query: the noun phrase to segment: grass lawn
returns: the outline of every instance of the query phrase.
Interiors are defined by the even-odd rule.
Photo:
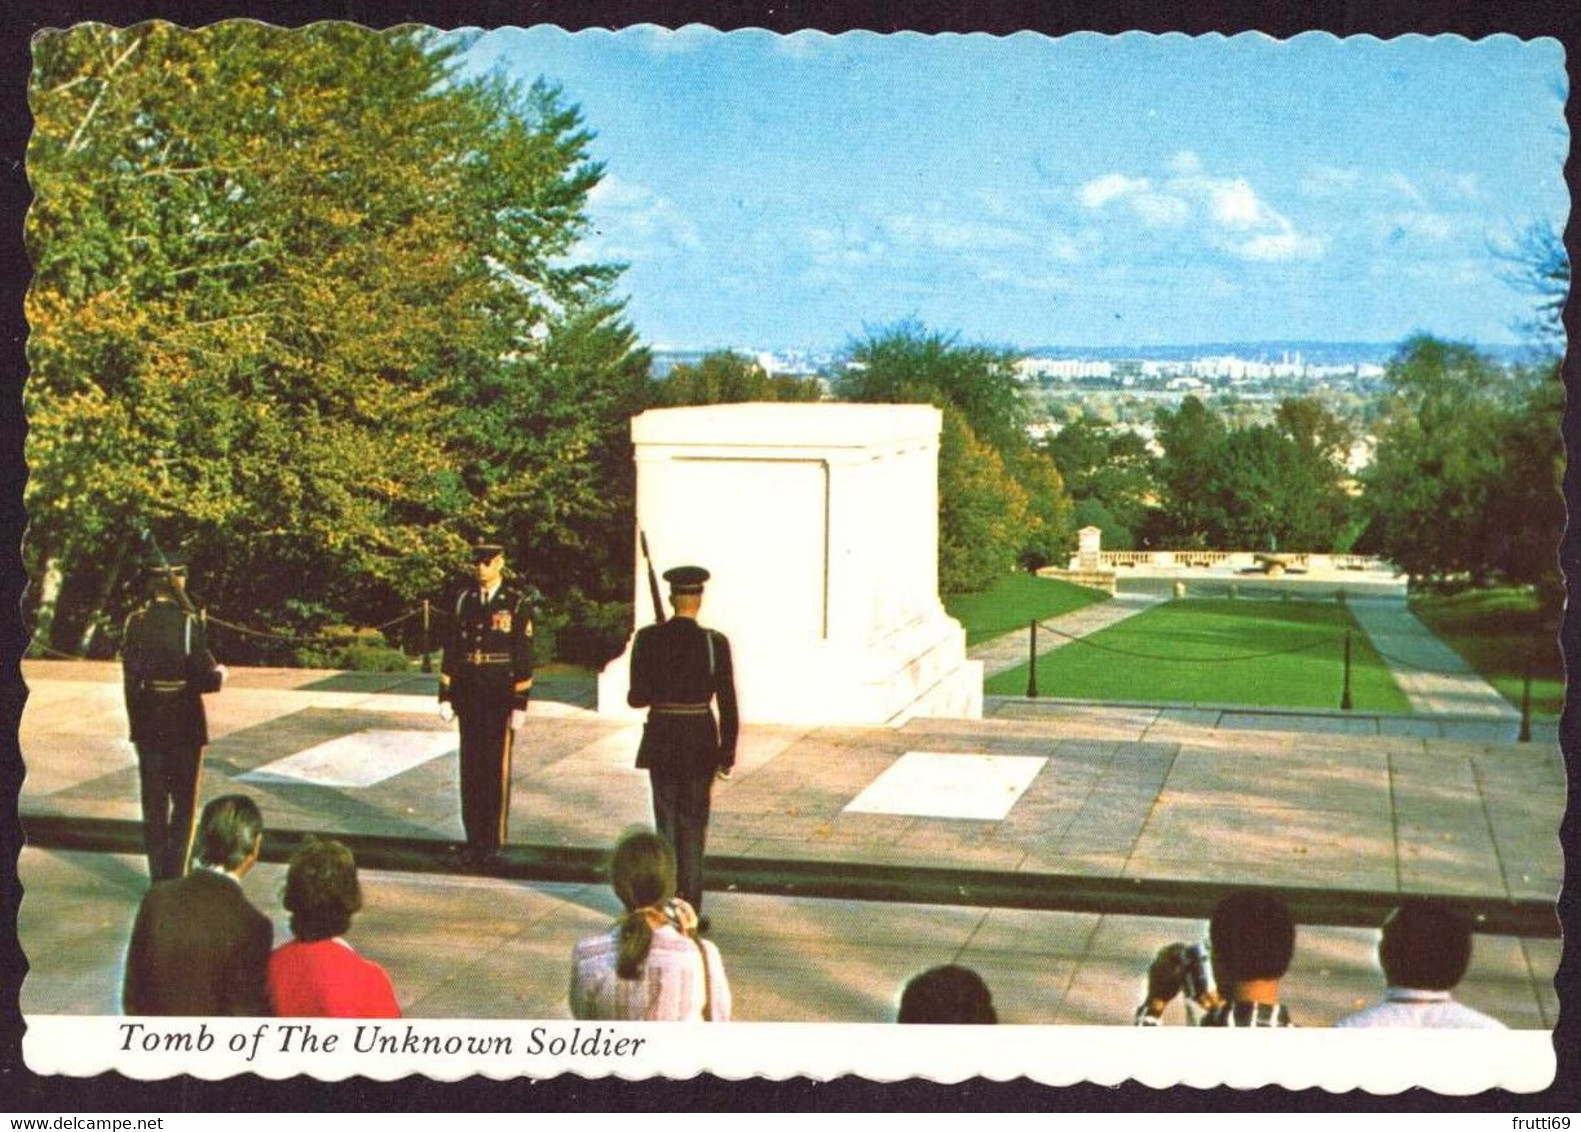
[[[969,646],[1016,630],[1025,630],[1034,618],[1041,620],[1067,613],[1110,598],[1106,593],[1060,580],[1021,573],[1008,574],[991,588],[980,593],[947,596],[943,601],[947,612],[964,626]]]
[[[1563,706],[1564,692],[1562,657],[1556,639],[1559,626],[1540,617],[1535,594],[1525,589],[1502,588],[1470,591],[1448,596],[1434,595],[1413,596],[1409,604],[1413,613],[1515,706],[1520,706],[1524,667],[1529,650],[1533,664],[1532,709],[1534,715],[1557,715]]]
[[[1330,603],[1203,599],[1166,602],[1038,659],[1038,689],[1043,696],[1106,700],[1232,704],[1253,706],[1338,709],[1343,687],[1343,643],[1346,630],[1352,630],[1352,693],[1354,710],[1407,713],[1411,705],[1344,606]],[[989,679],[984,687],[989,694],[1024,695],[1029,671],[1024,665]]]

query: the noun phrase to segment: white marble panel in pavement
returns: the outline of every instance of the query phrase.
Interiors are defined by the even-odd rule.
[[[457,743],[455,735],[444,731],[366,730],[336,738],[258,767],[238,777],[242,782],[298,782],[345,788],[367,788],[455,750]]]
[[[1049,760],[1041,757],[906,752],[845,807],[845,812],[896,814],[931,817],[990,820],[1003,819]]]

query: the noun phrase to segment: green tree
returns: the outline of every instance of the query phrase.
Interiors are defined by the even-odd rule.
[[[57,566],[79,621],[116,597],[121,564],[143,525],[193,550],[201,591],[216,610],[243,622],[285,624],[303,615],[384,620],[437,589],[472,536],[505,534],[520,548],[578,542],[566,537],[624,424],[623,384],[638,390],[644,364],[609,292],[614,269],[574,262],[587,194],[600,177],[577,113],[553,87],[463,76],[455,43],[411,27],[379,33],[341,23],[290,31],[233,21],[190,31],[158,22],[123,29],[86,24],[35,40],[29,173],[37,196],[25,230],[36,277],[29,295],[30,567]],[[580,545],[610,537],[618,518],[592,511],[608,528]],[[506,513],[497,504],[527,499],[536,509]],[[505,409],[526,407],[533,437]]]
[[[1165,535],[1173,547],[1207,547],[1221,540],[1224,521],[1217,502],[1222,448],[1228,432],[1223,422],[1198,398],[1189,394],[1175,411],[1160,408],[1155,415],[1157,438],[1163,452],[1157,463],[1156,477],[1161,495],[1160,506]]]
[[[1065,558],[1071,539],[1071,503],[1058,468],[1045,453],[1032,449],[1025,429],[1032,413],[1014,369],[1015,353],[986,346],[962,346],[955,336],[930,331],[913,321],[867,332],[867,336],[848,345],[843,367],[830,384],[843,399],[872,403],[931,403],[945,412],[939,459],[941,589],[948,593],[984,589],[1015,564],[1032,567]]]
[[[665,378],[651,381],[649,387],[649,403],[655,407],[702,405],[745,402],[815,402],[823,399],[823,385],[818,379],[769,374],[754,360],[731,351],[713,351],[694,364],[677,364]]]
[[[1365,478],[1365,502],[1371,518],[1364,544],[1390,558],[1411,575],[1433,578],[1466,572],[1478,581],[1488,578],[1496,565],[1490,552],[1499,529],[1521,517],[1494,513],[1494,492],[1506,468],[1500,433],[1517,403],[1510,379],[1493,361],[1469,346],[1420,335],[1404,343],[1387,369],[1390,392],[1384,417],[1376,423],[1377,451]]]
[[[1018,564],[1027,517],[1027,493],[1008,472],[1000,454],[977,437],[961,411],[952,405],[944,407],[939,458],[939,533],[938,564],[940,589],[946,593],[976,592],[988,588]]]
[[[832,383],[837,395],[846,400],[871,403],[929,403],[955,406],[978,438],[1000,452],[1015,451],[1026,444],[1026,429],[1032,411],[1014,371],[1015,353],[983,345],[961,345],[957,335],[931,331],[914,321],[906,321],[871,331],[848,347],[845,368]]]
[[[1129,429],[1108,426],[1084,414],[1066,424],[1059,433],[1046,440],[1042,447],[1060,470],[1075,506],[1072,522],[1076,527],[1099,526],[1103,532],[1103,546],[1116,550],[1132,550],[1157,491],[1153,476],[1153,460],[1142,437]]]

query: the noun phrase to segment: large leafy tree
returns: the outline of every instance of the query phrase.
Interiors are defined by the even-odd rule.
[[[1031,568],[1062,558],[1070,545],[1071,502],[1058,468],[1046,453],[1032,448],[1026,433],[1031,411],[1014,370],[1015,353],[986,346],[960,344],[954,336],[931,331],[910,321],[872,331],[848,346],[843,366],[830,382],[838,395],[848,400],[875,403],[931,403],[945,411],[940,451],[940,586],[947,592],[980,591],[1017,564]]]
[[[1478,584],[1499,577],[1518,582],[1541,582],[1556,573],[1553,556],[1563,512],[1558,487],[1562,458],[1560,434],[1561,390],[1548,368],[1507,370],[1470,346],[1422,336],[1406,341],[1388,368],[1390,394],[1385,414],[1377,424],[1378,448],[1366,480],[1365,500],[1371,519],[1364,544],[1393,559],[1404,571],[1430,580],[1465,574]]]
[[[1042,445],[1061,473],[1074,504],[1072,522],[1076,527],[1097,526],[1103,531],[1103,546],[1116,550],[1134,549],[1157,491],[1154,480],[1153,461],[1142,436],[1133,431],[1104,424],[1084,414],[1065,424],[1063,428]]]
[[[1344,486],[1343,458],[1350,444],[1347,426],[1314,399],[1288,398],[1278,406],[1273,423],[1231,427],[1196,397],[1187,397],[1176,411],[1161,410],[1157,417],[1163,454],[1157,463],[1163,495],[1159,524],[1164,538],[1181,547],[1203,546],[1263,550],[1326,551],[1336,549],[1347,533],[1349,502]]]
[[[340,23],[287,31],[236,21],[190,31],[157,22],[124,29],[85,24],[35,41],[29,170],[36,196],[26,232],[36,277],[29,295],[30,566],[65,579],[59,598],[79,622],[116,599],[121,566],[143,527],[191,549],[210,605],[242,621],[285,624],[294,610],[373,622],[436,590],[467,539],[485,533],[535,547],[567,541],[595,567],[627,525],[591,488],[624,426],[622,413],[646,366],[609,292],[613,269],[571,261],[587,194],[600,177],[577,114],[554,89],[461,75],[455,45],[419,28],[379,33]]]

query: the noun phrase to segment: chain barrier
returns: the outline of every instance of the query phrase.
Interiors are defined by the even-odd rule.
[[[1039,622],[1040,629],[1063,638],[1068,642],[1082,644],[1097,651],[1134,659],[1157,661],[1174,661],[1190,663],[1231,663],[1307,652],[1339,642],[1343,637],[1326,637],[1307,644],[1291,648],[1226,657],[1193,657],[1167,656],[1122,650],[1094,642],[1088,637],[1069,634],[1055,628],[1046,622]]]

